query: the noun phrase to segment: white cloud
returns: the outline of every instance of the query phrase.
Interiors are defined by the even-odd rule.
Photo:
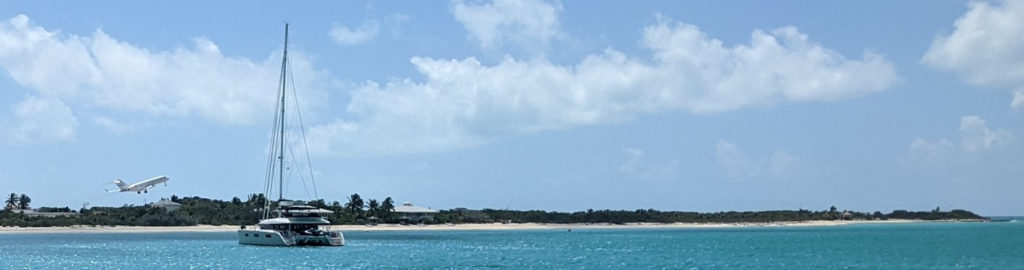
[[[18,84],[28,87],[43,97],[56,99],[73,107],[79,105],[84,108],[99,107],[128,112],[139,112],[153,116],[196,116],[224,123],[242,124],[264,119],[271,114],[279,73],[280,53],[271,54],[265,61],[257,62],[244,58],[224,56],[214,42],[201,37],[194,40],[194,49],[181,48],[167,51],[154,51],[112,38],[101,30],[97,30],[90,36],[81,36],[48,30],[34,25],[26,15],[19,15],[0,23],[0,65]],[[297,52],[290,55],[293,74],[300,74],[295,80],[303,100],[310,105],[321,99],[326,74],[315,71],[302,54]]]
[[[1024,85],[1024,52],[1019,48],[1024,48],[1024,11],[1024,1],[998,1],[994,3],[973,1],[968,4],[968,11],[954,23],[955,30],[947,36],[936,37],[931,46],[925,54],[922,60],[926,65],[956,73],[969,83],[982,86],[1019,89]]]
[[[30,96],[12,107],[13,119],[6,119],[0,122],[0,140],[9,143],[34,143],[68,141],[74,139],[78,123],[70,108],[56,99]]]
[[[1015,135],[1008,130],[988,127],[984,120],[976,116],[966,116],[961,119],[958,134],[955,138],[946,138],[932,139],[916,138],[910,144],[906,154],[901,161],[908,169],[917,170],[928,178],[950,182],[965,181],[984,181],[991,184],[1001,185],[1007,181],[1018,181],[1024,167],[1024,150],[1018,142]]]
[[[425,78],[421,83],[408,78],[384,83],[369,82],[355,90],[347,109],[349,117],[310,130],[322,153],[351,154],[382,154],[446,150],[474,145],[508,135],[628,120],[642,114],[684,111],[699,113],[725,112],[745,107],[787,102],[823,102],[855,97],[886,89],[900,80],[892,64],[878,55],[866,51],[860,59],[849,59],[810,40],[791,26],[769,31],[753,30],[750,44],[727,46],[701,32],[696,26],[660,19],[658,23],[645,28],[642,42],[653,54],[650,60],[638,59],[612,49],[585,57],[580,63],[570,66],[557,65],[539,57],[527,61],[508,58],[494,65],[485,65],[471,57],[462,60],[415,57],[410,61]]]
[[[961,121],[959,131],[962,137],[961,146],[966,150],[974,152],[988,149],[994,146],[1008,142],[1012,139],[1010,132],[1002,129],[994,130],[988,128],[984,120],[976,116],[964,116]]]
[[[560,3],[537,0],[495,0],[488,3],[468,3],[462,0],[453,0],[452,5],[452,11],[455,19],[461,23],[469,33],[469,37],[484,48],[500,47],[506,42],[512,42],[523,47],[537,49],[545,47],[552,39],[562,35],[559,17],[562,7]]]
[[[372,40],[378,35],[380,24],[378,21],[374,20],[363,21],[363,24],[357,28],[352,29],[346,26],[336,25],[330,30],[329,34],[336,43],[345,46],[351,46],[361,44]]]
[[[927,140],[922,138],[917,138],[909,145],[909,157],[911,161],[938,162],[947,159],[961,159],[986,153],[990,150],[1008,145],[1015,141],[1013,134],[1004,129],[990,129],[987,125],[984,120],[976,116],[964,116],[961,120],[959,130],[959,142],[956,143],[948,139]]]
[[[786,175],[795,167],[800,158],[781,151],[774,151],[770,156],[759,158],[753,158],[749,157],[735,145],[725,140],[720,140],[716,145],[716,161],[730,176],[745,179],[761,177],[780,177]]]

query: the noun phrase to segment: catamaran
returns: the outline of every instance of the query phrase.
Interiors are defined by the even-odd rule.
[[[304,246],[308,245],[329,246],[343,246],[345,242],[343,235],[340,231],[330,231],[330,222],[324,217],[334,212],[309,205],[302,201],[284,200],[283,193],[285,162],[286,147],[285,136],[285,113],[287,90],[286,85],[288,61],[287,54],[288,36],[288,24],[285,24],[285,38],[278,94],[280,98],[274,124],[274,134],[271,140],[271,150],[268,157],[268,167],[265,181],[264,194],[271,194],[276,177],[278,196],[276,207],[268,200],[264,200],[262,217],[254,229],[243,226],[237,231],[239,243],[244,244],[274,246]]]

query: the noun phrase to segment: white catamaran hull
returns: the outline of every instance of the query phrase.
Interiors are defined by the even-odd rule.
[[[239,244],[274,246],[343,246],[345,242],[343,235],[340,231],[330,231],[323,235],[307,235],[291,233],[286,233],[282,234],[281,231],[260,229],[243,229],[238,231]]]

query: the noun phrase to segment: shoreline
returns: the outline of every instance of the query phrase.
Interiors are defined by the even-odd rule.
[[[936,222],[977,222],[973,220],[919,220],[893,219],[891,220],[844,220],[828,221],[824,220],[752,223],[628,223],[622,224],[600,223],[555,224],[551,223],[481,223],[448,225],[444,224],[426,225],[410,225],[382,224],[374,226],[360,225],[332,225],[330,230],[339,230],[343,232],[402,231],[448,231],[471,230],[560,230],[583,229],[657,229],[717,228],[789,227],[803,227],[836,226],[858,224],[890,224]],[[231,232],[236,231],[241,227],[234,225],[158,226],[88,226],[77,225],[61,227],[0,227],[0,234],[57,233],[155,233],[178,232]]]

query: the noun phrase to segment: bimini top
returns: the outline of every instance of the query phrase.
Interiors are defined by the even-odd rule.
[[[287,208],[283,209],[278,210],[282,217],[314,217],[318,218],[332,214],[334,212],[329,210],[316,208]]]
[[[304,204],[302,201],[280,201],[280,207],[276,211],[283,217],[322,217],[334,213],[333,211]]]
[[[326,219],[320,218],[303,217],[295,218],[281,217],[283,218],[275,218],[262,220],[257,224],[261,225],[284,224],[304,224],[327,225],[331,224]]]

